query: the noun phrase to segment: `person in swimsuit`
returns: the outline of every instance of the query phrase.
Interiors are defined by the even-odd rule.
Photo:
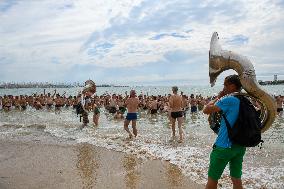
[[[135,90],[131,90],[130,93],[130,97],[125,101],[126,107],[128,112],[126,118],[124,122],[124,128],[127,132],[129,135],[129,139],[132,139],[134,134],[135,138],[137,135],[136,120],[137,122],[137,112],[139,103],[139,99],[136,97],[136,93]],[[133,135],[130,131],[128,127],[128,126],[131,121],[132,123]]]
[[[4,111],[10,111],[12,105],[12,101],[9,97],[9,96],[4,95],[2,102]]]
[[[20,110],[20,100],[19,96],[15,96],[14,101],[13,103],[16,110]]]
[[[120,94],[119,97],[117,101],[117,104],[119,108],[120,113],[124,114],[125,110],[126,112],[125,103],[123,98]]]
[[[184,135],[183,132],[182,126],[183,118],[183,114],[184,114],[182,110],[183,102],[182,98],[181,96],[177,94],[178,90],[178,87],[174,86],[172,89],[173,95],[170,96],[169,100],[169,104],[171,109],[171,113],[172,131],[172,140],[175,140],[175,124],[176,120],[178,121],[179,135],[180,136],[178,141],[179,143],[183,142]]]
[[[21,110],[26,110],[27,106],[26,98],[22,95],[20,95],[20,100],[19,101],[21,108]]]
[[[39,97],[36,97],[34,103],[34,108],[37,110],[39,110],[43,108],[40,102]]]
[[[283,112],[283,106],[284,98],[280,95],[276,97],[277,109],[277,114],[280,118],[282,116]]]
[[[56,98],[54,99],[55,105],[55,113],[58,113],[59,114],[61,110],[62,104],[63,104],[61,96],[58,94],[56,94]]]
[[[2,110],[3,106],[3,104],[2,99],[3,99],[1,95],[0,97],[0,110]]]
[[[109,102],[110,104],[109,103],[110,108],[109,106],[110,110],[109,108],[109,113],[113,113],[112,114],[116,113],[118,107],[117,102],[117,98],[116,94],[113,94],[112,97]]]
[[[50,110],[51,109],[54,103],[54,97],[56,93],[56,88],[54,91],[54,95],[53,93],[52,97],[50,93],[48,93],[46,98],[45,101],[46,99],[47,109]]]
[[[154,95],[150,102],[150,114],[157,114],[158,108],[158,103],[156,95],[155,97]]]
[[[186,114],[189,108],[189,102],[187,96],[183,94],[181,94],[182,98],[182,108],[183,112],[184,120],[186,119]]]
[[[98,105],[99,104],[98,101],[95,101],[94,105],[93,103],[93,114],[94,112],[93,117],[93,122],[95,126],[98,126],[98,123],[100,115],[100,109]]]
[[[191,94],[190,97],[191,111],[191,113],[196,113],[197,111],[197,100],[194,96],[194,94]]]
[[[119,110],[115,113],[114,118],[114,119],[119,120],[124,118],[123,113]]]
[[[65,107],[68,108],[72,105],[72,96],[67,97],[69,98],[65,98]]]

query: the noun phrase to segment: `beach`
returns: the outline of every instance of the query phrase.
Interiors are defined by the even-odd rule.
[[[123,127],[124,119],[117,119],[103,106],[100,110],[100,117],[98,127],[92,124],[93,114],[90,110],[88,117],[90,122],[86,127],[82,128],[82,123],[75,110],[69,106],[62,107],[60,111],[55,111],[54,107],[50,109],[46,107],[38,110],[30,105],[24,110],[13,108],[9,111],[0,110],[0,189],[5,188],[202,188],[206,185],[210,153],[217,135],[208,126],[208,117],[200,111],[195,113],[185,112],[186,117],[182,126],[185,136],[184,142],[171,141],[171,127],[166,112],[161,111],[153,116],[148,110],[140,109],[137,115],[137,122],[138,136],[133,140],[127,140],[128,136]],[[248,148],[244,158],[242,181],[245,189],[278,189],[284,187],[284,150],[283,146],[284,118],[277,117],[269,130],[262,134],[263,143],[261,147]],[[228,165],[219,182],[219,188],[226,189],[232,187]],[[167,87],[154,87],[150,88],[141,88],[141,91],[149,91],[150,95],[164,94],[168,91]],[[1,89],[1,94],[31,94],[39,89],[23,89],[16,91]],[[277,93],[282,90],[279,86],[269,86],[272,92]],[[67,91],[67,95],[76,93],[77,89],[68,88],[61,91]],[[113,88],[112,93],[120,94],[126,88]],[[210,90],[204,87],[197,90],[205,92]],[[100,89],[97,94],[103,94],[106,89]],[[195,91],[195,87],[187,90]]]
[[[126,0],[115,1],[83,0],[28,0],[0,0],[0,189],[199,189],[212,186],[222,189],[240,188],[251,189],[284,189],[284,58],[283,54],[284,0],[266,1],[190,1],[186,0],[164,1]]]
[[[1,139],[0,142],[0,189],[46,189],[50,188],[57,189],[74,189],[83,188],[87,189],[94,188],[107,188],[111,189],[124,188],[136,189],[141,188],[155,189],[162,188],[166,189],[168,188],[183,189],[188,188],[197,189],[204,188],[204,186],[193,182],[190,178],[182,174],[181,170],[176,166],[166,161],[154,160],[143,161],[136,157],[125,153],[112,151],[85,143],[78,144],[74,143],[67,144],[53,137],[49,137],[49,142],[37,140],[31,141],[26,141]]]

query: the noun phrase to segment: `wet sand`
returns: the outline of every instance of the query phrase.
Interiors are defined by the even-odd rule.
[[[63,144],[59,142],[56,144],[50,144],[39,141],[30,141],[26,142],[0,139],[0,189],[78,189],[82,188],[87,189],[95,188],[104,189],[104,188],[113,189],[127,188],[132,189],[197,189],[204,188],[204,186],[196,184],[187,177],[182,174],[180,169],[168,162],[156,160],[139,160],[135,156],[96,147],[86,143],[78,144]]]

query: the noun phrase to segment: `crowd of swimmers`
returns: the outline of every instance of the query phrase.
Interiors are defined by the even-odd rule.
[[[65,92],[60,95],[55,89],[52,93],[48,93],[44,90],[42,94],[22,95],[17,96],[9,95],[0,96],[0,110],[7,112],[13,109],[23,111],[30,107],[39,110],[46,109],[50,111],[54,110],[58,115],[62,108],[73,108],[80,117],[80,121],[82,121],[82,127],[85,127],[89,122],[89,114],[93,112],[93,122],[94,126],[98,126],[100,116],[101,108],[113,115],[114,119],[125,119],[124,129],[129,133],[129,137],[132,137],[133,133],[129,132],[128,127],[129,122],[133,121],[134,133],[136,137],[136,121],[137,117],[132,113],[140,111],[146,111],[152,115],[163,113],[167,115],[170,122],[175,123],[173,121],[177,120],[178,122],[179,130],[181,124],[180,117],[186,118],[187,112],[195,113],[203,110],[204,106],[214,97],[209,96],[205,97],[201,95],[187,95],[182,92],[178,92],[178,87],[173,87],[171,94],[160,95],[136,94],[136,90],[131,90],[129,95],[126,91],[125,94],[110,94],[106,93],[102,95],[93,95],[91,96],[79,94],[75,96],[66,96]],[[279,95],[275,97],[277,105],[277,113],[281,116],[283,112],[283,108],[284,96]],[[180,130],[180,140],[184,139]],[[175,131],[173,127],[173,136]],[[135,101],[135,105],[132,101]]]
[[[60,113],[60,111],[63,107],[67,108],[71,107],[76,109],[78,104],[82,101],[82,97],[81,93],[76,96],[66,96],[66,93],[58,94],[55,89],[53,93],[46,93],[44,89],[44,92],[39,94],[36,93],[31,95],[20,95],[16,96],[12,95],[6,95],[0,96],[0,110],[9,111],[14,109],[17,110],[25,110],[29,107],[39,110],[45,109],[49,110],[53,110],[57,113]],[[110,113],[114,114],[118,118],[122,118],[126,110],[125,102],[129,97],[126,91],[124,95],[120,94],[110,94],[106,93],[102,95],[84,96],[84,109],[89,112],[93,111],[96,115],[100,113],[100,108],[103,107]],[[145,95],[141,94],[137,96],[139,100],[139,109],[143,110],[147,110],[151,114],[157,114],[163,112],[169,112],[169,98],[172,94],[158,95]],[[181,92],[182,99],[183,103],[183,111],[189,111],[193,113],[202,110],[204,106],[212,97],[207,97],[205,98],[200,95],[196,95],[192,94],[189,96],[185,95]]]

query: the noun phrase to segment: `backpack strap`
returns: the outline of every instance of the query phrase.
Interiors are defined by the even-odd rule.
[[[229,122],[226,117],[224,113],[222,113],[222,115],[225,121],[227,129],[228,134],[229,134],[229,130],[230,132],[232,128],[231,127]]]

